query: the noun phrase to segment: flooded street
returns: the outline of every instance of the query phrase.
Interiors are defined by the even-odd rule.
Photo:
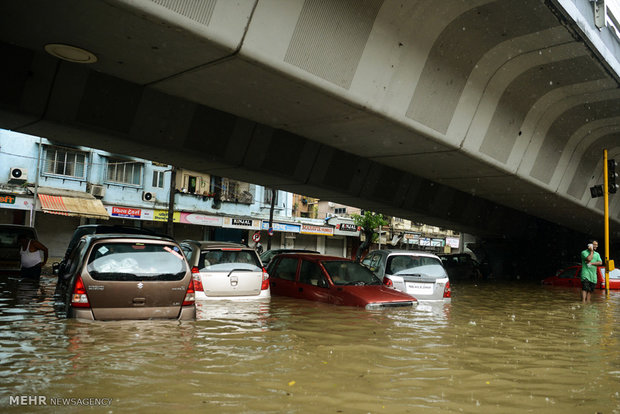
[[[155,412],[305,413],[309,412],[356,413],[444,412],[449,413],[620,413],[620,292],[596,292],[593,304],[581,305],[578,290],[547,287],[531,283],[509,284],[453,285],[453,303],[374,311],[320,304],[276,297],[269,303],[211,303],[200,305],[196,322],[84,322],[56,319],[52,309],[54,278],[44,277],[39,286],[17,285],[15,279],[1,282],[0,312],[1,368],[2,382],[0,404],[4,412],[83,412],[85,407],[61,399],[90,398],[96,412]],[[45,396],[46,407],[11,405],[11,396]]]

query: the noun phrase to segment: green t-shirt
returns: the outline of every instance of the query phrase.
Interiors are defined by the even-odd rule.
[[[581,253],[582,270],[581,268],[581,279],[585,279],[593,283],[597,282],[597,265],[587,265],[587,258],[591,252],[587,249],[583,251]],[[601,262],[601,258],[598,252],[594,251],[594,253],[591,262]]]

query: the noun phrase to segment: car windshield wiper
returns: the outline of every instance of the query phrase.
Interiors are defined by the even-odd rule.
[[[242,271],[251,271],[250,269],[240,268],[236,268],[238,269],[233,269],[228,273],[227,277],[231,277],[230,276],[233,272]]]

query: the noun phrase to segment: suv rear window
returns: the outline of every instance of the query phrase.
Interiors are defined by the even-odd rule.
[[[224,249],[211,249],[201,251],[198,265],[199,271],[229,271],[233,269],[242,270],[261,271],[262,267],[258,256],[254,250],[248,249],[222,248]]]
[[[388,257],[386,268],[386,274],[403,276],[408,275],[421,275],[435,277],[443,277],[447,276],[440,260],[436,258],[432,257],[408,255],[392,255]]]
[[[182,280],[186,274],[187,269],[186,262],[179,248],[173,245],[150,244],[144,243],[100,243],[95,245],[90,254],[88,261],[87,269],[91,277],[96,280],[109,281],[175,281]]]
[[[34,232],[30,229],[26,228],[0,228],[0,247],[17,247],[18,245],[17,241],[20,235],[23,234],[27,235],[28,238],[32,239],[36,239]]]

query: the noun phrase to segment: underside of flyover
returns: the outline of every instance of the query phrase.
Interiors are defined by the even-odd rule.
[[[44,137],[66,144],[90,146],[268,186],[484,236],[532,240],[546,233],[549,243],[603,234],[603,198],[591,199],[589,187],[603,182],[603,149],[608,149],[610,158],[620,158],[620,93],[617,75],[595,52],[556,1],[528,0],[458,0],[434,1],[354,0],[224,1],[142,0],[20,0],[0,3],[0,127]],[[44,51],[47,44],[68,44],[93,52],[97,62],[82,65],[55,58]],[[612,235],[617,238],[620,221],[620,199],[610,197]]]

